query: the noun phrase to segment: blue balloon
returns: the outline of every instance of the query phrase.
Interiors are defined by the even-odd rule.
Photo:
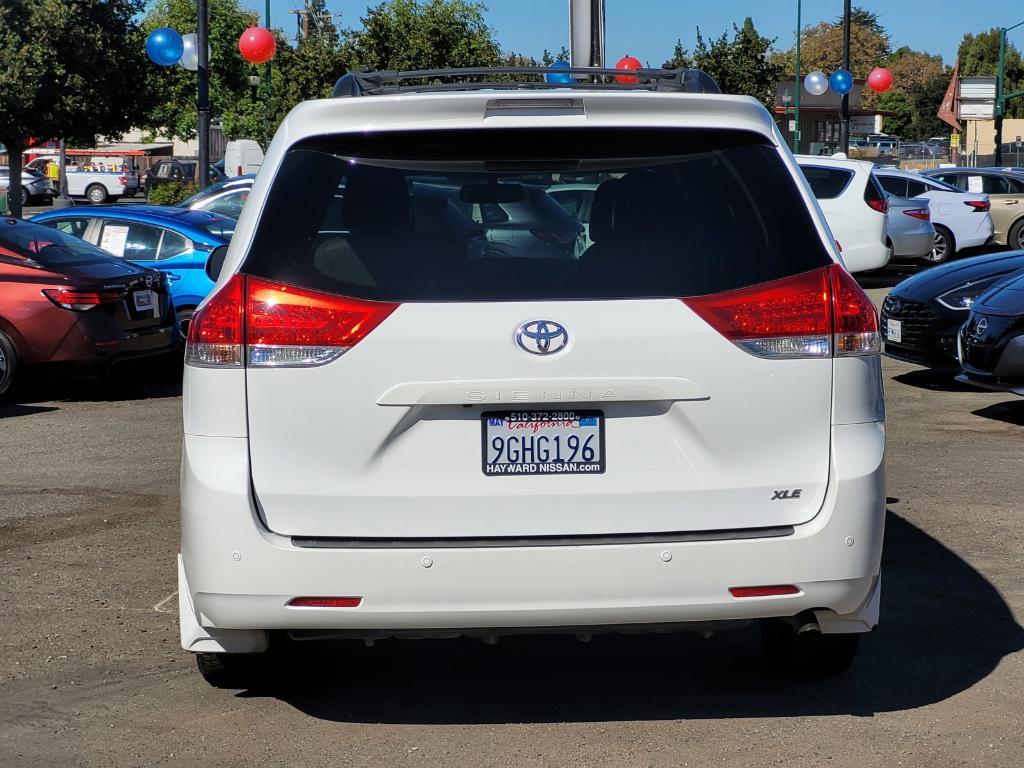
[[[573,84],[573,78],[571,74],[559,72],[545,73],[545,81],[549,83],[558,84]],[[568,62],[559,60],[553,63],[550,67],[551,70],[566,69],[571,68]]]
[[[156,64],[166,67],[172,66],[180,60],[184,50],[183,39],[177,31],[171,28],[163,27],[152,30],[146,39],[145,47],[148,57]]]
[[[853,87],[853,76],[848,70],[840,69],[833,72],[829,78],[829,84],[833,91],[840,95],[844,95],[850,92]]]

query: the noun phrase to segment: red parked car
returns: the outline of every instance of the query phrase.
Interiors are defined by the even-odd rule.
[[[9,391],[20,374],[30,368],[54,371],[69,367],[92,374],[102,373],[118,362],[179,351],[181,341],[164,274],[116,258],[81,239],[52,228],[8,218],[0,219],[0,396]]]

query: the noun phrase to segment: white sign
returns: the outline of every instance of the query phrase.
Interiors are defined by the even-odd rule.
[[[958,94],[960,99],[973,100],[981,100],[994,101],[996,98],[997,84],[997,77],[962,77],[959,79]]]
[[[981,193],[983,185],[981,176],[968,176],[968,192]]]
[[[106,225],[101,236],[100,248],[116,256],[123,258],[129,229],[129,226],[120,226]]]
[[[960,101],[958,106],[957,117],[963,120],[989,120],[994,118],[995,105],[994,102],[984,101],[970,102],[972,101]]]
[[[850,116],[849,129],[851,135],[867,135],[879,132],[881,128],[880,121],[878,121],[874,115],[864,115],[860,116]]]

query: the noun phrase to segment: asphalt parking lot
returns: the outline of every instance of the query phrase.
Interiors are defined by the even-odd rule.
[[[294,765],[608,766],[1021,766],[1024,762],[1024,484],[1024,398],[970,389],[902,363],[886,360],[889,492],[881,626],[845,676],[824,682],[793,681],[763,666],[754,630],[720,634],[707,641],[695,636],[606,636],[584,645],[568,638],[513,638],[488,647],[478,641],[395,641],[371,647],[339,644],[311,648],[282,662],[281,678],[256,691],[210,690],[178,646],[174,595],[181,398],[173,377],[147,387],[56,383],[15,404],[0,405],[0,640],[0,766]],[[870,290],[877,303],[886,289]]]

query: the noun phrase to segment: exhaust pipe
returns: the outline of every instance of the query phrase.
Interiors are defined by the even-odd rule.
[[[797,637],[809,637],[821,634],[821,629],[816,617],[812,611],[808,610],[795,617],[794,623]]]

